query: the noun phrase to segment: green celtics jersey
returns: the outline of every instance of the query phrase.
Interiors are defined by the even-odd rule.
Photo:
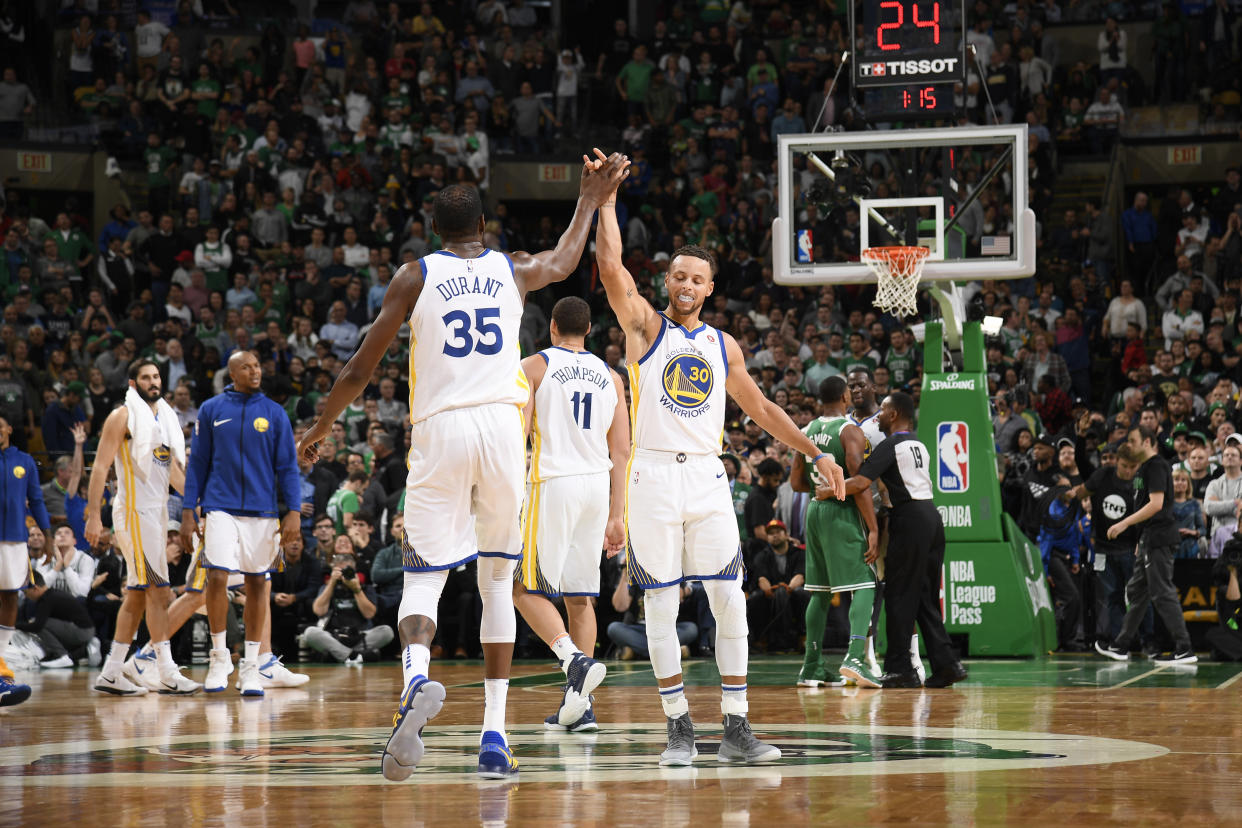
[[[832,417],[822,416],[811,422],[803,431],[822,453],[830,455],[843,470],[847,468],[845,448],[840,436],[842,428],[853,424],[848,416]],[[808,456],[806,460],[806,473],[813,489],[819,482],[820,476],[813,462],[814,457]],[[846,502],[852,505],[852,501],[847,498]]]
[[[915,377],[916,360],[917,356],[914,348],[910,348],[902,355],[891,349],[885,359],[885,365],[889,369],[892,386],[896,388],[904,385]]]
[[[748,539],[748,534],[744,514],[745,503],[751,491],[752,486],[735,481],[733,485],[732,495],[735,513],[741,539]]]

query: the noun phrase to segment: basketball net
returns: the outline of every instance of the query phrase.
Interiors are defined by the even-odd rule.
[[[916,314],[916,296],[924,264],[930,252],[930,248],[918,246],[883,246],[868,248],[861,251],[861,259],[877,277],[877,293],[874,304],[878,308],[900,318]]]

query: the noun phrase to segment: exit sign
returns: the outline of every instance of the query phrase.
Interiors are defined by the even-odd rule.
[[[1188,146],[1174,146],[1168,148],[1168,164],[1171,166],[1178,166],[1199,165],[1202,161],[1202,149],[1201,145],[1192,145]]]
[[[32,172],[45,173],[51,171],[51,153],[43,152],[27,152],[19,151],[17,154],[17,168],[19,172]]]
[[[570,180],[570,165],[566,164],[540,164],[538,179],[541,183],[568,183]]]

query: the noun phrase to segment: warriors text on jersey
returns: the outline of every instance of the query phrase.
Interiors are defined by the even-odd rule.
[[[725,411],[728,363],[722,332],[702,323],[692,332],[661,315],[663,324],[647,352],[636,362],[629,365],[632,398],[633,444],[638,449],[717,456],[721,449]]]
[[[466,260],[442,250],[418,260],[424,276],[424,285],[409,321],[411,332],[410,355],[410,416],[414,424],[443,411],[496,403],[526,404],[530,387],[521,368],[518,335],[524,305],[515,281],[511,261],[501,253],[489,250],[477,258]]]
[[[607,471],[612,468],[607,437],[617,405],[617,392],[608,366],[593,354],[554,346],[539,353],[546,363],[546,371],[536,392],[532,428],[533,447],[529,478],[534,482],[556,477]]]

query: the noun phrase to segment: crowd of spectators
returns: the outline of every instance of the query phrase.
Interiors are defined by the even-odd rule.
[[[152,356],[187,435],[201,403],[228,382],[222,366],[235,349],[253,349],[262,357],[265,389],[302,429],[372,321],[396,268],[439,248],[429,215],[434,193],[451,181],[477,185],[488,203],[487,244],[500,250],[553,247],[559,216],[513,211],[490,190],[490,169],[499,157],[556,151],[575,159],[583,134],[629,152],[634,165],[617,202],[629,267],[647,298],[662,308],[668,251],[690,241],[714,250],[721,269],[703,319],[738,338],[760,387],[804,426],[815,416],[818,382],[861,365],[872,372],[878,399],[891,388],[919,393],[923,357],[909,327],[874,310],[866,288],[785,288],[772,282],[771,249],[776,137],[824,124],[860,129],[866,114],[852,103],[847,76],[828,94],[846,40],[846,18],[826,4],[708,0],[662,5],[651,28],[633,33],[621,18],[575,43],[523,0],[378,5],[354,0],[336,18],[263,28],[257,41],[218,34],[239,12],[227,2],[182,2],[171,25],[124,4],[74,0],[60,18],[72,27],[64,72],[29,78],[30,61],[6,70],[0,89],[0,128],[16,138],[27,108],[60,106],[88,117],[123,169],[144,171],[104,227],[93,227],[75,200],[37,216],[22,188],[5,192],[0,257],[0,412],[14,427],[13,441],[43,459],[54,517],[70,523],[83,550],[81,447],[88,457],[105,415],[122,399],[130,360]],[[1173,189],[1156,199],[1135,191],[1120,224],[1093,199],[1051,216],[1059,153],[1107,150],[1130,104],[1206,94],[1232,114],[1236,109],[1238,25],[1228,4],[1216,0],[1201,17],[1152,20],[1169,85],[1147,89],[1117,20],[1154,19],[1152,4],[979,1],[968,8],[968,39],[980,61],[958,93],[965,123],[997,118],[1031,126],[1028,167],[1041,230],[1037,278],[965,286],[970,311],[1005,319],[986,351],[1002,474],[1012,501],[1046,434],[1074,445],[1065,467],[1087,477],[1124,422],[1150,421],[1187,471],[1199,518],[1186,506],[1187,554],[1212,554],[1212,537],[1236,520],[1242,491],[1208,498],[1205,476],[1239,477],[1225,442],[1235,427],[1242,326],[1237,316],[1242,259],[1242,193],[1236,167],[1211,186]],[[393,342],[366,392],[347,409],[315,466],[303,468],[305,549],[272,586],[277,651],[296,657],[299,632],[333,606],[358,628],[335,641],[379,641],[366,630],[394,624],[401,583],[399,527],[407,439],[408,333]],[[757,633],[757,645],[781,649],[797,644],[801,503],[788,485],[789,452],[731,409],[725,449],[754,592],[791,596]],[[437,647],[447,655],[476,655],[479,606],[471,571],[451,574]],[[625,347],[587,258],[560,290],[588,296],[597,315],[589,345],[616,367]],[[369,607],[356,613],[324,591],[332,553],[353,553]],[[1062,62],[1055,23],[1100,21],[1098,62]],[[615,564],[606,564],[600,627],[640,623]],[[692,586],[685,596],[686,644],[710,650],[710,615]],[[544,343],[552,295],[529,301],[521,341],[526,354]],[[11,2],[0,15],[0,32],[11,40],[35,25]],[[120,588],[97,576],[86,597],[104,606]],[[835,232],[849,219],[821,216]],[[185,557],[173,538],[169,557]]]

